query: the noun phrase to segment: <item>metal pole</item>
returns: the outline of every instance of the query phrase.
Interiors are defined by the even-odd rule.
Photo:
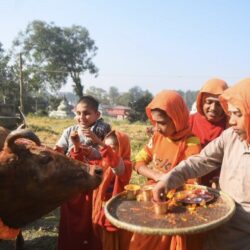
[[[24,112],[23,97],[23,80],[22,65],[22,53],[19,54],[19,58],[20,74],[20,110],[23,114]]]

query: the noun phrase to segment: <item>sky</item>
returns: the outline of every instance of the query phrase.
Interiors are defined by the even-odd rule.
[[[99,76],[83,75],[82,82],[85,87],[93,86],[107,90],[112,86],[118,87],[119,91],[124,92],[135,86],[139,86],[143,90],[149,90],[153,95],[164,89],[189,90],[199,90],[207,80],[214,77],[224,79],[229,85],[233,85],[240,80],[250,76],[250,20],[249,15],[250,1],[242,0],[161,0],[72,0],[0,0],[1,13],[0,18],[0,27],[1,33],[0,40],[5,50],[10,49],[13,41],[20,31],[24,31],[28,24],[35,20],[40,20],[63,27],[70,27],[74,25],[80,25],[87,28],[98,49],[97,54],[92,60],[99,69]],[[64,90],[70,91],[73,83],[69,81]]]

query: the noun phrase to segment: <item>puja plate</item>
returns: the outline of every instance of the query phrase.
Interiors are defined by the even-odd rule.
[[[215,196],[214,193],[211,192],[203,188],[199,188],[195,190],[186,190],[175,192],[177,193],[173,196],[176,197],[177,201],[187,204],[199,204],[202,202],[208,203],[214,200]]]
[[[112,224],[119,228],[134,232],[143,234],[158,235],[192,234],[206,231],[217,227],[229,220],[233,216],[235,209],[235,204],[231,197],[223,192],[218,190],[199,185],[186,185],[192,188],[204,189],[213,195],[213,200],[202,206],[195,204],[187,204],[181,203],[163,215],[156,215],[154,212],[153,203],[150,201],[146,201],[128,200],[127,198],[126,191],[119,194],[108,201],[105,206],[104,210],[106,216]]]

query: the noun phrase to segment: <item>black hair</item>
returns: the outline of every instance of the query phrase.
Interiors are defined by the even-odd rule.
[[[98,111],[99,105],[99,101],[92,96],[90,95],[84,95],[84,96],[80,98],[77,104],[77,105],[81,103],[87,104],[89,106],[96,111]]]
[[[151,111],[155,111],[159,112],[162,116],[168,116],[168,114],[163,110],[159,108],[153,108],[155,109],[151,109]]]

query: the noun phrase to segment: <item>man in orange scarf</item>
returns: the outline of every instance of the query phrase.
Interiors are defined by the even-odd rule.
[[[155,187],[153,194],[155,200],[160,200],[160,197],[169,190],[180,186],[186,179],[204,175],[212,171],[217,168],[221,167],[221,172],[219,182],[221,189],[232,197],[236,203],[236,211],[231,220],[214,230],[208,232],[206,238],[205,249],[219,249],[228,250],[249,249],[250,243],[250,195],[249,191],[250,187],[250,78],[243,80],[232,87],[227,89],[219,98],[223,108],[230,117],[229,124],[231,127],[222,132],[220,136],[208,144],[198,155],[192,156],[178,164],[173,170],[162,177]]]
[[[189,118],[189,111],[182,97],[176,91],[166,90],[156,95],[146,109],[147,116],[155,127],[155,132],[147,145],[140,151],[136,157],[135,169],[140,174],[148,178],[150,182],[157,182],[163,174],[168,172],[172,169],[182,160],[191,155],[196,154],[200,151],[199,139],[193,136],[188,122]],[[165,250],[169,249],[174,250],[182,250],[186,249],[186,236],[145,236],[147,235],[134,234],[130,244],[130,250],[149,249]],[[152,166],[149,167],[150,162]]]
[[[227,118],[225,113],[219,102],[219,97],[228,87],[225,81],[218,79],[209,79],[203,86],[197,96],[196,103],[197,109],[197,113],[191,115],[189,120],[192,131],[194,135],[200,139],[202,148],[206,146],[209,142],[216,138],[226,129],[227,125]],[[218,169],[201,178],[201,184],[204,185],[209,186],[211,185],[210,181],[215,177],[219,177],[220,170]]]

